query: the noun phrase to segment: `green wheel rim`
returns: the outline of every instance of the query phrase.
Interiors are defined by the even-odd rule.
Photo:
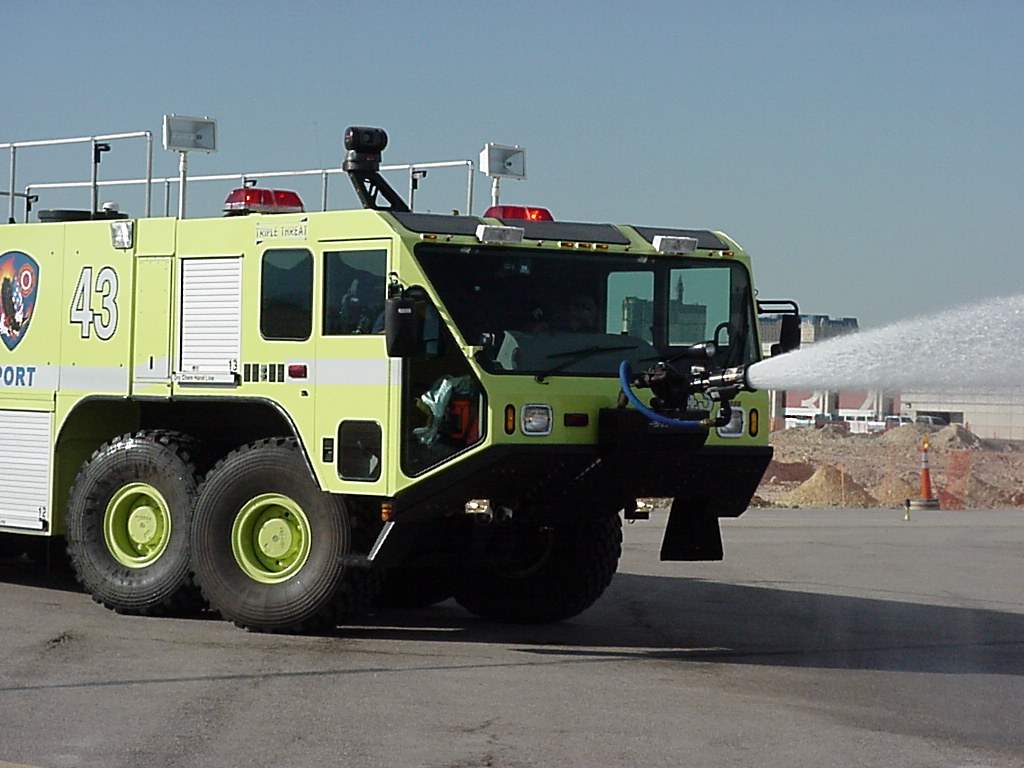
[[[311,533],[308,519],[302,509],[293,499],[280,494],[270,493],[260,495],[252,499],[241,508],[234,521],[231,534],[232,549],[236,562],[245,574],[255,581],[266,584],[277,584],[292,578],[304,565],[310,553]]]
[[[114,494],[106,508],[103,521],[104,540],[111,555],[121,564],[130,568],[144,568],[157,561],[167,548],[171,533],[171,515],[163,495],[154,487],[145,483],[132,483],[123,487]]]

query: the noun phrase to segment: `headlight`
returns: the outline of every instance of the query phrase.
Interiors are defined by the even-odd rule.
[[[523,433],[527,435],[543,436],[551,433],[552,423],[552,410],[549,405],[541,404],[529,404],[523,406],[521,412],[521,428]]]
[[[722,437],[737,437],[742,436],[744,429],[744,412],[742,408],[733,406],[730,421],[726,426],[717,429],[718,435]]]

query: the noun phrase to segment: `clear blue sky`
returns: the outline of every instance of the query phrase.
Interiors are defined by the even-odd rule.
[[[604,3],[284,2],[3,2],[0,17],[5,83],[0,110],[0,141],[158,128],[162,113],[209,114],[219,120],[221,150],[193,160],[194,173],[335,166],[340,162],[342,130],[350,123],[384,126],[393,139],[384,161],[474,158],[484,140],[521,144],[528,149],[528,181],[506,184],[502,201],[547,204],[559,218],[724,229],[752,253],[762,298],[796,297],[805,311],[856,316],[867,326],[983,297],[1022,292],[1024,259],[1012,243],[1024,241],[1024,4],[1017,2]],[[25,153],[18,181],[87,178],[87,158],[81,149],[51,159]],[[458,181],[434,173],[427,181],[422,202],[438,211],[461,205]],[[124,146],[102,168],[107,178],[141,171],[140,150]],[[209,215],[227,189],[196,196]],[[157,173],[174,174],[174,158],[158,149]],[[339,183],[332,191],[334,201],[354,204],[354,195]],[[479,176],[478,213],[486,199],[485,179]],[[128,195],[123,207],[139,210]]]

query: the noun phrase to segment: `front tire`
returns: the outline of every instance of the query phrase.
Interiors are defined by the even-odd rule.
[[[206,600],[225,618],[249,630],[302,632],[335,627],[347,603],[343,591],[343,557],[349,552],[351,537],[348,513],[340,498],[321,492],[314,483],[295,439],[274,438],[247,445],[230,454],[213,468],[200,488],[192,539],[195,574]]]
[[[576,615],[592,605],[609,585],[616,570],[621,551],[622,536],[620,516],[615,511],[577,520],[574,524],[552,529],[547,534],[551,539],[537,548],[537,558],[533,563],[519,570],[484,568],[471,569],[463,575],[455,593],[457,602],[472,613],[487,619],[517,623],[544,623],[560,621]]]
[[[78,580],[96,601],[120,613],[154,615],[187,613],[201,607],[201,599],[190,578],[189,536],[198,483],[192,461],[195,443],[187,436],[168,431],[144,431],[116,438],[98,449],[79,471],[70,493],[67,514],[67,550]]]

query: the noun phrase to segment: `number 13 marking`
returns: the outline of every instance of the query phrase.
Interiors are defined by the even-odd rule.
[[[74,294],[70,310],[69,323],[80,325],[80,337],[85,339],[90,337],[91,329],[95,328],[96,336],[103,341],[107,341],[116,333],[118,321],[118,311],[117,300],[119,284],[117,272],[110,266],[103,267],[99,272],[93,288],[93,267],[87,266],[82,269]],[[92,292],[100,293],[100,311],[92,310]]]

